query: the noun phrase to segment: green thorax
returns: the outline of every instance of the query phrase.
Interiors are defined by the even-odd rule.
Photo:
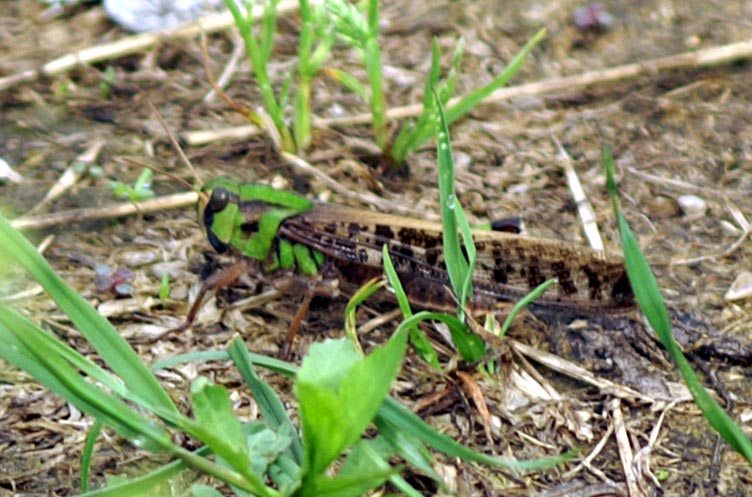
[[[248,257],[265,263],[266,270],[298,268],[303,274],[310,275],[316,274],[319,266],[323,263],[323,254],[302,245],[292,243],[277,236],[280,225],[286,218],[309,211],[314,207],[312,202],[294,193],[276,190],[270,186],[251,184],[241,184],[226,178],[220,178],[209,181],[202,190],[209,194],[209,200],[203,210],[202,218],[211,245],[220,253],[230,251],[240,256]]]

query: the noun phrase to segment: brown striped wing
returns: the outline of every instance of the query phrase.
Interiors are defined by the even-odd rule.
[[[482,306],[491,306],[492,302],[516,300],[549,278],[556,278],[559,282],[535,302],[539,305],[580,309],[584,311],[617,312],[632,308],[634,304],[622,257],[559,241],[491,231],[474,231],[474,238],[477,250],[477,259],[474,279],[475,300]],[[312,211],[285,220],[279,231],[280,236],[318,250],[335,260],[378,268],[382,267],[381,246],[387,244],[393,262],[402,279],[415,278],[444,287],[449,283],[442,252],[441,224],[328,204],[318,204]]]

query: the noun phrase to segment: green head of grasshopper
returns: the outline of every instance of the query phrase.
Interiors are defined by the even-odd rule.
[[[236,254],[267,263],[267,269],[298,267],[304,274],[315,274],[322,260],[320,255],[312,254],[309,258],[301,249],[287,241],[278,239],[277,235],[281,223],[287,218],[310,210],[313,206],[312,202],[293,193],[276,190],[269,186],[253,184],[241,184],[226,178],[218,178],[208,182],[202,190],[209,196],[200,207],[203,211],[200,215],[203,221],[210,244],[219,253],[230,251]]]

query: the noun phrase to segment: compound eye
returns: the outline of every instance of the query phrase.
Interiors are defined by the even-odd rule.
[[[213,213],[219,212],[223,210],[229,202],[230,198],[230,193],[224,188],[219,187],[213,190],[208,204],[207,209]]]

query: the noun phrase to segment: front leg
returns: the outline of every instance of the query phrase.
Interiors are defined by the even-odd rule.
[[[293,275],[283,278],[278,279],[274,282],[276,288],[286,294],[295,295],[303,294],[303,299],[288,329],[282,351],[282,359],[289,360],[291,353],[293,343],[302,322],[309,309],[312,299],[317,296],[332,299],[339,295],[339,278],[325,278],[320,274],[313,277],[305,277],[297,275]]]
[[[249,270],[249,260],[244,258],[230,266],[214,273],[204,281],[190,309],[185,322],[176,328],[170,329],[160,335],[158,339],[173,333],[180,333],[190,328],[193,324],[205,297],[208,292],[221,288],[230,286]]]

